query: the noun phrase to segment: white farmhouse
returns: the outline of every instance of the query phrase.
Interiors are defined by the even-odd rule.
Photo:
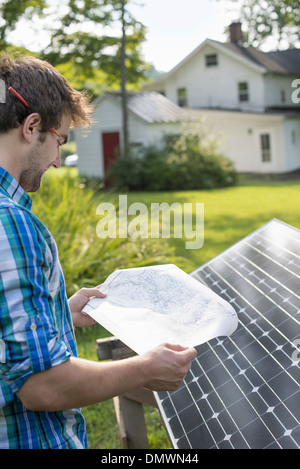
[[[94,123],[88,133],[82,130],[76,130],[76,138],[78,157],[78,169],[80,175],[105,179],[105,173],[110,163],[119,153],[123,146],[122,117],[122,100],[119,93],[105,93],[94,101],[95,109],[93,119]],[[145,92],[141,93],[128,93],[128,115],[129,138],[131,146],[137,150],[141,147],[160,143],[165,135],[178,134],[182,121],[189,119],[189,115],[181,108],[159,93],[153,92]]]
[[[221,134],[222,141],[221,148],[224,154],[230,158],[239,172],[282,173],[300,169],[300,50],[294,49],[264,53],[253,48],[242,46],[241,23],[234,23],[230,26],[231,42],[225,43],[207,39],[169,72],[160,77],[144,89],[159,92],[174,103],[182,107],[193,110],[193,117],[203,118],[209,129]]]
[[[238,172],[271,173],[285,173],[300,169],[300,49],[291,49],[266,53],[242,45],[241,23],[230,24],[231,41],[225,44],[208,38],[169,72],[161,76],[145,87],[143,93],[129,93],[128,98],[129,122],[129,143],[136,147],[160,143],[164,135],[179,133],[182,120],[199,119],[199,126],[207,127],[209,134],[217,134],[221,139],[221,150],[225,156],[230,158]],[[110,160],[115,157],[123,146],[122,129],[122,103],[120,93],[105,93],[94,101],[96,108],[92,127],[86,138],[80,130],[76,132],[77,149],[79,158],[79,171],[81,175],[104,178]]]

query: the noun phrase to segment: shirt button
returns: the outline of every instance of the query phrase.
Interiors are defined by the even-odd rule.
[[[33,325],[32,323],[30,327],[31,331],[35,331],[37,328],[36,324],[34,322]]]

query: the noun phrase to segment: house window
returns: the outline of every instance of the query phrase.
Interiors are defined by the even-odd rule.
[[[177,91],[177,101],[179,106],[182,107],[186,107],[187,105],[187,92],[186,88],[179,88]]]
[[[214,66],[218,65],[218,58],[217,54],[208,54],[210,55],[206,55],[205,58],[206,65],[207,67]]]
[[[260,137],[261,150],[261,154],[262,162],[270,162],[271,160],[271,151],[270,138],[270,134],[261,134]]]
[[[239,101],[242,102],[250,101],[249,100],[249,91],[248,82],[242,82],[238,83]]]

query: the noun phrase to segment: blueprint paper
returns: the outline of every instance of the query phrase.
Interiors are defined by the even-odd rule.
[[[237,314],[231,305],[208,288],[173,264],[143,267],[118,270],[111,274],[101,286],[101,291],[107,294],[107,298],[94,298],[90,300],[82,311],[89,315],[138,354],[141,354],[158,345],[166,342],[192,348],[218,336],[230,335],[236,328],[238,323]]]

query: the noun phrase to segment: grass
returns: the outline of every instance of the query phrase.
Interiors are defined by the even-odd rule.
[[[205,218],[204,227],[204,244],[202,248],[197,250],[188,250],[185,246],[186,239],[168,239],[168,245],[175,249],[175,254],[183,257],[187,262],[186,267],[196,268],[209,260],[242,238],[273,218],[279,219],[300,229],[300,215],[299,211],[300,201],[300,180],[286,183],[280,182],[263,183],[254,181],[240,186],[209,191],[163,192],[155,193],[128,193],[128,205],[137,201],[144,203],[149,207],[154,202],[166,202],[170,204],[175,202],[184,203],[192,203],[194,208],[193,212],[195,217],[195,203],[204,203]],[[109,197],[115,204],[117,201],[117,195],[113,195]]]
[[[189,273],[265,223],[275,217],[300,229],[300,181],[281,182],[245,181],[239,186],[209,191],[202,191],[146,193],[128,193],[128,205],[135,202],[143,202],[148,208],[153,202],[182,203],[204,203],[205,211],[205,236],[203,248],[195,250],[186,250],[185,239],[110,240],[104,242],[96,237],[96,225],[99,219],[96,215],[96,207],[101,201],[111,202],[117,205],[119,194],[94,190],[80,186],[74,169],[63,168],[55,173],[50,172],[41,191],[34,195],[33,211],[45,222],[56,239],[60,254],[60,258],[65,274],[69,294],[81,286],[99,284],[109,273],[117,268],[138,265],[173,262]],[[87,423],[89,447],[111,449],[120,447],[116,420],[112,400],[82,409]],[[85,358],[96,360],[96,339],[109,334],[99,325],[89,328],[76,331],[79,355]],[[146,407],[146,418],[150,448],[163,449],[171,446],[159,416],[154,409]]]

